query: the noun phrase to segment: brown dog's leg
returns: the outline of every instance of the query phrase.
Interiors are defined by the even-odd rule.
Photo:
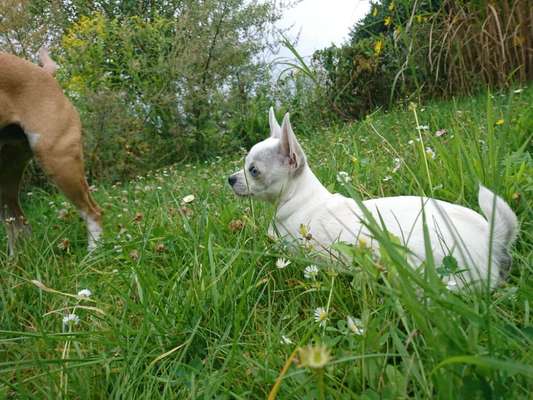
[[[101,215],[101,211],[90,194],[89,188],[85,178],[84,165],[82,154],[81,140],[79,129],[76,128],[60,136],[62,138],[55,142],[45,140],[46,136],[44,136],[42,141],[34,142],[32,146],[35,156],[45,172],[64,194],[72,201],[87,224],[88,236],[88,247],[89,251],[94,250],[102,234]]]
[[[28,233],[32,230],[27,223],[19,203],[19,188],[23,173],[32,155],[27,143],[25,142],[5,144],[0,147],[0,217],[6,225],[8,237],[9,251],[12,256],[15,250],[15,243],[17,238],[22,232]]]

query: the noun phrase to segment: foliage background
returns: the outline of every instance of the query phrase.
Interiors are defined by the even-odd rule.
[[[57,77],[82,114],[85,134],[86,156],[90,178],[116,181],[130,178],[145,171],[184,161],[210,158],[250,146],[267,131],[265,113],[272,104],[281,112],[290,110],[302,133],[310,132],[321,126],[359,119],[379,108],[392,108],[429,98],[462,96],[488,88],[507,87],[533,78],[533,18],[527,0],[504,1],[386,0],[372,3],[371,12],[354,26],[346,43],[317,51],[310,61],[297,58],[298,62],[274,59],[274,63],[289,67],[272,77],[272,52],[282,43],[290,49],[292,45],[274,26],[288,3],[274,1],[216,0],[173,0],[161,2],[62,0],[5,0],[0,3],[0,48],[31,59],[41,45],[48,45],[61,68]]]
[[[0,48],[30,58],[43,43],[49,46],[53,56],[61,66],[58,78],[80,111],[85,131],[87,164],[92,178],[120,179],[176,162],[219,154],[252,141],[259,122],[257,108],[264,110],[271,101],[269,97],[270,77],[268,65],[264,60],[265,51],[274,45],[273,23],[280,17],[272,2],[247,2],[242,0],[170,1],[162,2],[68,1],[39,1],[27,0],[21,3],[11,2],[1,3],[0,13],[4,29],[0,34]]]

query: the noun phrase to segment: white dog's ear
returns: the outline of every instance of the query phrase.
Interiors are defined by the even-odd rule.
[[[281,132],[281,151],[284,156],[288,157],[289,161],[289,165],[296,170],[303,166],[306,160],[305,155],[295,135],[291,126],[290,120],[289,113],[286,113],[282,123]]]
[[[270,135],[270,137],[276,138],[280,138],[281,136],[281,128],[276,118],[273,107],[270,107],[269,114]]]

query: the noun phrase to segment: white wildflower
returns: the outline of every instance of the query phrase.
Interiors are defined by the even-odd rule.
[[[80,319],[76,314],[72,313],[63,317],[63,325],[66,326],[70,325],[71,324],[75,325],[79,324],[80,320]]]
[[[339,171],[337,174],[337,181],[342,184],[346,184],[348,183],[352,180],[348,173],[344,171]]]
[[[385,182],[390,181],[392,178],[392,176],[388,175],[384,177],[383,180]]]
[[[283,269],[288,266],[291,262],[290,261],[285,259],[286,258],[278,258],[276,262],[276,267],[279,269]]]
[[[353,316],[347,316],[347,325],[348,327],[354,334],[359,335],[363,335],[364,333],[364,327],[362,322],[360,319],[352,317]]]
[[[311,279],[315,280],[317,278],[319,270],[317,266],[315,265],[308,265],[304,270],[304,277],[307,279]]]
[[[314,317],[315,321],[320,324],[318,325],[323,328],[326,324],[328,319],[328,313],[324,307],[319,307],[314,310]]]
[[[429,130],[429,126],[427,125],[418,125],[416,129],[420,131],[425,131]]]
[[[435,134],[436,137],[442,137],[446,135],[448,134],[446,133],[448,133],[446,129],[440,129],[436,131]]]
[[[524,90],[521,88],[514,90],[513,93],[518,94],[522,92]]]
[[[87,288],[79,291],[77,295],[82,298],[89,298],[92,294],[92,292],[88,289]]]
[[[392,171],[392,173],[395,173],[400,169],[401,165],[401,159],[399,158],[395,158],[394,161],[394,165]]]
[[[425,150],[426,155],[430,157],[431,159],[435,159],[436,155],[432,148],[430,147],[426,147]]]
[[[282,335],[280,342],[282,344],[287,344],[285,345],[292,344],[293,344],[293,341],[291,339],[284,335]]]

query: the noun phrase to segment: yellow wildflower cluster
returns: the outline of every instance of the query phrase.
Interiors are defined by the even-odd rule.
[[[90,36],[104,37],[106,32],[106,24],[105,17],[100,13],[96,13],[91,16],[82,16],[69,30],[62,40],[62,45],[66,50],[83,47],[90,44],[88,40]]]

